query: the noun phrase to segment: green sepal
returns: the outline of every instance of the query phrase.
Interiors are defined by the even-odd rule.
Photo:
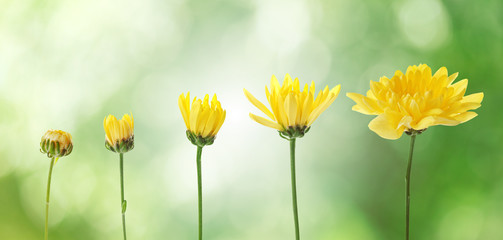
[[[107,143],[109,142],[105,140],[105,145],[106,149],[108,149],[110,151],[115,152],[114,148],[109,145],[111,144]]]
[[[186,133],[187,137],[191,143],[197,146],[202,147],[213,144],[216,138],[216,136],[213,136],[203,137],[194,133],[189,130],[187,130]]]
[[[50,142],[50,146],[49,149],[48,154],[51,154],[51,157],[55,155],[54,153],[56,144],[54,142]]]
[[[132,150],[134,147],[134,136],[132,136],[132,137],[128,139],[124,139],[116,143],[114,147],[108,143],[109,142],[105,140],[105,147],[110,151],[117,153],[125,153]]]
[[[282,131],[278,131],[280,136],[281,137],[287,140],[290,140],[296,138],[301,138],[309,131],[311,127],[305,126],[291,126],[286,129]]]
[[[52,155],[56,156],[60,154],[60,143],[56,141],[55,144],[54,154]]]
[[[418,130],[413,129],[409,129],[405,131],[406,134],[410,136],[413,135],[418,135],[422,133],[428,129],[426,128]]]
[[[61,154],[64,154],[64,156],[69,155],[73,150],[73,144],[70,144],[67,149],[64,149],[65,152]]]
[[[41,147],[40,151],[43,153],[47,153],[47,144],[48,140],[47,139],[42,141],[41,141],[40,145]]]
[[[45,146],[46,140],[40,142],[41,152],[44,152],[45,150]]]
[[[119,148],[120,152],[125,152],[126,150],[126,145],[124,141],[121,141],[119,144]]]
[[[52,158],[55,157],[57,158],[62,157],[68,155],[72,152],[73,148],[73,144],[71,143],[65,148],[61,149],[61,144],[57,141],[51,141],[48,139],[41,141],[40,147],[41,146],[40,152],[46,154],[48,158]]]

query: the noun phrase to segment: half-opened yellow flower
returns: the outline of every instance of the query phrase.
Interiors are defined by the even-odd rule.
[[[118,120],[114,115],[108,115],[104,120],[104,128],[106,135],[106,141],[105,146],[111,151],[119,153],[124,153],[129,151],[134,148],[134,119],[132,115],[124,114],[121,120]]]
[[[274,74],[271,79],[271,91],[266,86],[265,91],[267,99],[271,108],[271,111],[244,88],[244,92],[249,101],[266,115],[269,119],[250,113],[250,117],[257,122],[265,126],[273,128],[279,131],[283,137],[291,138],[302,137],[309,129],[313,123],[333,102],[337,97],[340,91],[340,84],[330,90],[327,86],[315,96],[315,83],[311,81],[311,85],[305,84],[301,91],[298,77],[293,80],[287,73],[281,86]]]
[[[369,115],[378,115],[369,124],[369,128],[380,136],[387,139],[397,139],[404,133],[421,132],[431,126],[438,125],[454,126],[474,118],[478,114],[469,111],[480,107],[484,96],[482,92],[465,96],[468,80],[466,79],[453,83],[459,73],[453,74],[449,76],[446,68],[442,67],[432,76],[431,68],[424,64],[417,66],[409,66],[405,74],[399,71],[390,79],[384,76],[380,78],[379,82],[370,81],[370,89],[365,96],[355,93],[350,93],[346,95],[357,103],[352,109],[358,112]]]
[[[186,132],[189,139],[193,144],[198,146],[211,145],[214,141],[216,135],[222,126],[226,116],[226,111],[222,109],[221,105],[215,93],[210,103],[209,98],[209,94],[205,95],[204,100],[194,98],[191,105],[190,100],[190,92],[188,92],[186,96],[182,93],[179,97],[178,104],[186,126],[187,130]]]

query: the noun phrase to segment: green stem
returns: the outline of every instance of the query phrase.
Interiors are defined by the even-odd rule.
[[[413,154],[414,147],[416,136],[414,132],[411,136],[410,148],[409,152],[409,156],[406,175],[405,181],[406,183],[406,223],[405,240],[409,240],[409,236],[410,208],[410,182],[411,170]]]
[[[127,206],[127,203],[124,198],[124,187],[123,160],[123,153],[120,153],[120,172],[121,190],[121,204],[122,218],[123,232],[124,240],[128,239],[127,238],[126,233],[126,229],[125,214]]]
[[[45,240],[48,240],[48,225],[49,211],[50,193],[51,182],[52,174],[53,167],[55,162],[55,160],[54,156],[51,160],[49,172],[48,177],[47,189],[46,196],[46,203],[45,222]]]
[[[203,229],[202,222],[202,191],[201,162],[202,148],[203,147],[199,146],[197,148],[197,159],[196,157],[197,163],[197,167],[198,187],[198,206],[199,226],[199,240],[202,240],[202,227]]]
[[[292,193],[293,209],[295,228],[295,234],[296,238],[294,239],[298,240],[300,239],[299,222],[298,217],[297,198],[296,187],[296,183],[295,162],[295,144],[296,140],[297,139],[294,138],[290,139],[290,149],[291,169],[291,177]]]

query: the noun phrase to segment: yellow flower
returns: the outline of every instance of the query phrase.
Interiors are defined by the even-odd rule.
[[[104,120],[104,128],[106,135],[106,140],[105,145],[108,150],[119,153],[124,153],[129,151],[134,148],[134,119],[132,115],[124,114],[121,120],[116,119],[116,117],[112,115],[108,115]]]
[[[56,157],[57,158],[62,157],[68,155],[72,152],[73,148],[72,138],[71,134],[68,133],[61,130],[49,130],[42,136],[40,145],[41,147],[41,152],[46,154],[50,158]]]
[[[265,126],[273,128],[279,131],[282,137],[292,138],[301,137],[307,132],[312,124],[319,116],[319,115],[329,107],[337,97],[340,91],[340,84],[329,90],[327,85],[315,98],[315,85],[312,81],[310,86],[306,84],[301,92],[298,77],[293,81],[289,74],[287,73],[281,86],[274,74],[271,79],[271,92],[266,86],[265,91],[271,110],[270,110],[245,89],[244,92],[249,101],[266,115],[269,119],[264,118],[250,113],[250,117],[257,122]]]
[[[467,78],[452,85],[459,73],[455,73],[449,76],[446,68],[442,67],[432,76],[431,68],[424,64],[417,66],[409,66],[405,74],[397,70],[391,80],[386,77],[381,77],[379,82],[370,81],[370,89],[365,96],[353,92],[346,95],[357,103],[352,110],[369,115],[378,115],[369,124],[369,128],[380,136],[387,139],[398,139],[404,131],[410,134],[414,132],[419,133],[431,126],[438,125],[454,126],[474,118],[478,114],[468,111],[479,108],[484,96],[482,92],[464,96],[468,82]]]
[[[204,100],[194,98],[191,106],[190,101],[190,93],[189,91],[185,97],[183,93],[179,96],[178,104],[187,129],[186,133],[188,138],[193,144],[201,147],[205,145],[209,145],[213,144],[214,140],[226,117],[226,111],[222,109],[221,105],[215,93],[210,103],[209,99],[209,95],[205,95]]]

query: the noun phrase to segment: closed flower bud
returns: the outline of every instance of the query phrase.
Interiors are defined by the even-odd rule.
[[[57,158],[62,157],[68,155],[72,152],[73,148],[72,138],[71,134],[68,133],[61,130],[49,130],[42,136],[40,145],[41,147],[40,151],[45,154],[50,158]]]

